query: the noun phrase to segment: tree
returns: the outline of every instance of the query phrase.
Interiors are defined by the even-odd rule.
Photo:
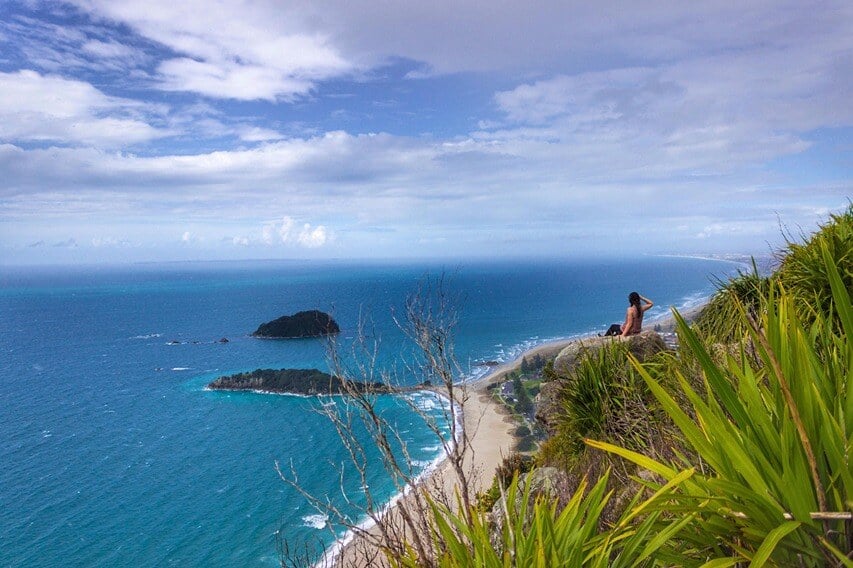
[[[409,397],[402,397],[412,411],[418,414],[442,446],[446,457],[445,465],[426,481],[417,483],[419,468],[415,466],[395,425],[389,422],[376,405],[382,395],[357,387],[363,381],[381,382],[399,393],[400,382],[394,373],[376,368],[380,341],[363,321],[356,339],[346,356],[335,338],[329,340],[329,358],[332,375],[341,378],[343,395],[339,404],[321,406],[317,409],[330,420],[349,456],[348,470],[361,478],[366,497],[355,516],[370,520],[375,528],[365,529],[359,521],[326,498],[311,494],[300,484],[298,473],[292,466],[286,471],[276,464],[280,477],[306,498],[309,503],[330,518],[329,526],[343,526],[355,536],[348,553],[337,559],[327,559],[326,565],[345,566],[381,565],[385,558],[399,558],[411,551],[419,558],[419,566],[432,567],[439,553],[433,540],[426,537],[434,523],[434,505],[439,504],[454,510],[470,520],[474,510],[474,486],[479,474],[473,467],[473,452],[470,443],[480,417],[466,417],[464,429],[459,419],[464,413],[469,390],[466,385],[455,381],[460,369],[454,354],[452,333],[457,321],[453,304],[441,278],[436,283],[427,279],[407,301],[403,315],[394,317],[395,322],[413,346],[412,358],[404,363],[409,375],[418,377],[443,399],[442,414],[438,421],[424,411]],[[367,482],[371,450],[378,447],[383,468],[400,493],[409,492],[388,512],[384,501],[373,495]],[[282,553],[282,566],[305,565],[301,560]],[[346,495],[341,483],[341,490],[348,505],[355,505]],[[345,476],[344,465],[338,467],[338,476]],[[448,434],[442,427],[442,423],[450,425]],[[283,552],[293,549],[285,544]],[[447,490],[451,485],[456,493]]]

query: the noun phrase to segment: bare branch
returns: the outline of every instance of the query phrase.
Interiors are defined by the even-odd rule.
[[[462,511],[469,521],[473,511],[474,483],[478,473],[474,470],[470,440],[472,433],[464,428],[462,419],[469,392],[464,382],[456,382],[462,373],[455,356],[452,338],[457,316],[443,276],[434,281],[427,278],[416,292],[407,299],[403,315],[392,314],[395,323],[411,344],[413,352],[409,359],[401,361],[405,380],[400,382],[396,370],[379,367],[381,342],[371,321],[361,313],[355,340],[345,349],[334,337],[329,340],[328,356],[331,373],[342,381],[342,394],[319,405],[317,411],[329,420],[341,441],[349,463],[333,465],[339,476],[340,492],[346,507],[356,509],[358,518],[354,519],[328,498],[314,496],[302,486],[292,465],[287,476],[276,466],[280,477],[306,499],[310,505],[328,517],[330,530],[342,527],[351,533],[353,540],[344,554],[332,559],[326,557],[327,565],[344,566],[387,565],[387,558],[398,559],[411,547],[416,551],[421,566],[434,566],[439,550],[431,530],[432,509],[426,497],[427,490],[435,503]],[[363,382],[381,383],[419,417],[439,443],[445,456],[445,465],[426,480],[419,478],[420,472],[399,429],[388,417],[379,402],[389,395],[363,388]],[[376,449],[383,470],[401,496],[392,508],[373,494],[368,482],[368,474],[376,465]],[[344,480],[352,481],[352,476],[359,480],[364,492],[364,501],[351,499],[345,488]],[[439,401],[435,415],[423,404],[418,392],[429,393]],[[456,492],[445,490],[447,480],[452,480]],[[478,425],[480,417],[470,417],[469,424]],[[420,384],[416,387],[409,386],[413,378]]]

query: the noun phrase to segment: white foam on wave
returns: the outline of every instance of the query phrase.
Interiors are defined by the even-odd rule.
[[[701,307],[710,301],[712,294],[705,292],[695,292],[686,295],[681,298],[677,304],[673,306],[681,315]],[[657,306],[649,312],[647,322],[656,322],[671,318],[672,314],[670,307],[662,308],[658,311]]]
[[[188,367],[174,367],[170,369],[173,371],[186,371],[192,369]]]
[[[302,517],[303,522],[303,526],[304,526],[316,529],[323,529],[327,526],[328,520],[328,516],[324,514],[315,514]]]
[[[475,382],[496,371],[499,367],[517,360],[525,353],[541,346],[556,342],[575,340],[594,335],[593,331],[578,333],[567,336],[557,336],[547,337],[533,336],[509,347],[499,345],[497,350],[490,356],[478,359],[493,361],[498,365],[472,365],[468,372],[461,377],[461,382]]]
[[[151,334],[147,334],[139,335],[131,337],[131,339],[141,339],[139,340],[158,338],[162,337],[162,334],[158,333],[149,333]]]
[[[313,568],[327,568],[336,565],[337,560],[345,546],[353,540],[354,532],[350,530],[328,548],[321,559],[313,565]],[[414,479],[414,486],[421,482],[438,469],[448,455],[442,450],[432,461],[425,461],[426,465]],[[402,492],[395,495],[389,501],[381,510],[378,516],[381,520],[398,502],[412,491],[413,485],[407,485]],[[455,405],[454,410],[454,419],[457,435],[453,443],[458,444],[462,436],[463,420],[461,409]],[[428,396],[443,399],[441,404],[449,406],[450,400],[438,393],[422,391],[408,396]],[[371,519],[366,519],[357,524],[357,530],[362,531],[368,530],[377,524]],[[441,445],[433,446],[437,451],[442,449]]]

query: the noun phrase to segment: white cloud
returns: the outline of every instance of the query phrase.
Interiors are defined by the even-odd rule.
[[[92,246],[96,248],[109,247],[123,247],[128,246],[132,243],[125,239],[120,239],[116,237],[112,236],[107,236],[105,237],[93,237],[90,242]]]
[[[704,226],[700,232],[695,235],[697,239],[711,239],[720,237],[721,235],[736,236],[753,236],[767,234],[769,230],[777,229],[777,227],[765,220],[760,222],[722,222],[712,223]]]
[[[840,152],[825,159],[832,176],[811,166],[806,183],[791,156],[808,150],[807,161],[838,127],[837,147],[848,143],[853,116],[853,55],[849,37],[852,3],[828,0],[815,9],[793,0],[751,2],[748,6],[711,2],[646,5],[544,1],[535,10],[521,2],[486,8],[476,1],[358,5],[337,0],[232,2],[156,2],[147,4],[81,0],[76,3],[95,17],[85,25],[42,29],[43,49],[20,48],[40,69],[0,75],[0,238],[53,243],[72,233],[84,244],[94,238],[91,232],[13,234],[10,223],[103,221],[163,227],[171,247],[187,226],[203,232],[207,244],[253,247],[280,245],[289,254],[322,254],[340,250],[417,252],[417,243],[435,247],[448,242],[494,250],[496,240],[512,241],[518,250],[542,236],[560,244],[589,236],[598,246],[672,244],[672,226],[688,241],[735,239],[757,226],[762,237],[779,231],[775,213],[792,225],[845,205],[852,183]],[[448,122],[438,109],[435,131],[411,134],[377,103],[370,118],[351,106],[388,84],[381,97],[423,111],[422,92],[407,100],[407,89],[450,86],[478,100],[477,106],[448,108]],[[108,95],[152,88],[200,93],[213,98],[300,102],[299,106],[208,101],[180,107],[191,96],[157,93],[176,107],[166,108]],[[94,64],[127,64],[142,79],[98,77],[100,87],[43,70],[93,69]],[[456,71],[511,69],[512,73],[452,76],[430,84],[387,78],[381,65],[390,57],[423,78]],[[360,131],[393,127],[395,134],[322,133],[318,124],[342,124],[327,103],[333,96]],[[178,133],[177,137],[130,154],[125,146]],[[475,91],[479,83],[505,85],[488,106],[488,93]],[[343,93],[355,74],[366,89]],[[315,124],[287,122],[318,111]],[[116,29],[139,33],[124,44]],[[17,21],[16,33],[26,33],[30,22]],[[132,45],[145,45],[146,65]],[[110,225],[97,234],[124,234]],[[62,49],[44,39],[55,32]]]
[[[323,246],[327,240],[326,228],[322,225],[312,228],[310,224],[306,223],[303,227],[299,234],[298,239],[299,244],[308,248],[315,248]]]
[[[282,134],[271,129],[254,126],[247,126],[238,129],[238,134],[241,140],[248,142],[263,142],[279,140],[286,138]]]
[[[42,75],[34,71],[24,70],[11,73],[0,73],[0,141],[53,141],[63,143],[94,144],[107,147],[121,146],[148,141],[170,135],[169,131],[154,127],[136,117],[153,107],[135,101],[107,96],[87,83],[48,75]]]
[[[354,70],[353,64],[345,59],[323,32],[307,30],[299,12],[276,2],[260,2],[245,6],[242,2],[217,1],[176,2],[169,0],[152,0],[142,5],[104,0],[77,0],[76,5],[96,15],[124,23],[143,36],[160,43],[182,55],[161,62],[158,68],[161,87],[168,90],[190,91],[214,98],[284,100],[309,93],[317,81],[346,74]]]
[[[111,59],[131,59],[137,56],[138,51],[130,47],[115,41],[103,41],[95,39],[90,39],[81,46],[82,51],[91,54],[100,58]]]
[[[329,236],[326,227],[322,225],[312,228],[311,223],[305,223],[298,232],[293,231],[297,222],[291,217],[285,215],[280,222],[265,223],[262,227],[260,242],[265,245],[270,246],[276,244],[297,245],[307,248],[317,248],[323,246],[329,240]]]
[[[271,224],[267,224],[262,227],[262,234],[261,241],[266,245],[270,245],[274,244],[274,236],[275,226]]]
[[[809,149],[811,142],[804,135],[818,128],[853,123],[853,107],[848,96],[853,94],[853,74],[840,71],[839,63],[853,70],[853,51],[841,49],[836,38],[826,38],[809,44],[773,49],[763,47],[691,58],[650,67],[636,67],[558,76],[529,83],[495,95],[495,102],[505,116],[503,125],[492,123],[475,137],[480,141],[500,144],[504,150],[525,157],[547,160],[543,167],[556,172],[561,160],[576,179],[594,177],[628,181],[676,176],[724,176],[746,164],[762,163]]]
[[[756,45],[791,45],[820,38],[828,30],[838,37],[848,35],[852,6],[847,0],[824,0],[816,4],[794,0],[754,0],[748,4],[716,1],[676,2],[631,2],[608,0],[592,3],[577,0],[542,0],[533,5],[522,1],[489,3],[478,0],[437,0],[430,2],[350,2],[346,0],[290,0],[288,16],[306,31],[325,34],[341,51],[357,62],[376,62],[388,57],[406,58],[424,64],[410,76],[476,71],[519,70],[525,73],[543,74],[607,68],[619,60],[666,62],[716,50],[742,51]]]
[[[281,242],[286,243],[290,240],[291,235],[295,222],[291,217],[286,216],[283,217],[281,225],[278,229],[278,234],[281,240]]]

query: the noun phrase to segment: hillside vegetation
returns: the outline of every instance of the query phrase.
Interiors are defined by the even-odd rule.
[[[692,326],[675,312],[679,348],[644,355],[641,360],[620,342],[587,353],[569,370],[551,375],[557,402],[551,434],[535,456],[536,468],[528,474],[520,459],[509,460],[490,496],[490,506],[468,511],[436,504],[430,537],[435,557],[421,558],[414,550],[387,559],[394,566],[491,567],[526,566],[757,566],[853,566],[851,438],[853,431],[853,347],[848,339],[853,333],[853,209],[852,205],[802,242],[789,240],[774,274],[762,277],[755,269],[724,283]]]

